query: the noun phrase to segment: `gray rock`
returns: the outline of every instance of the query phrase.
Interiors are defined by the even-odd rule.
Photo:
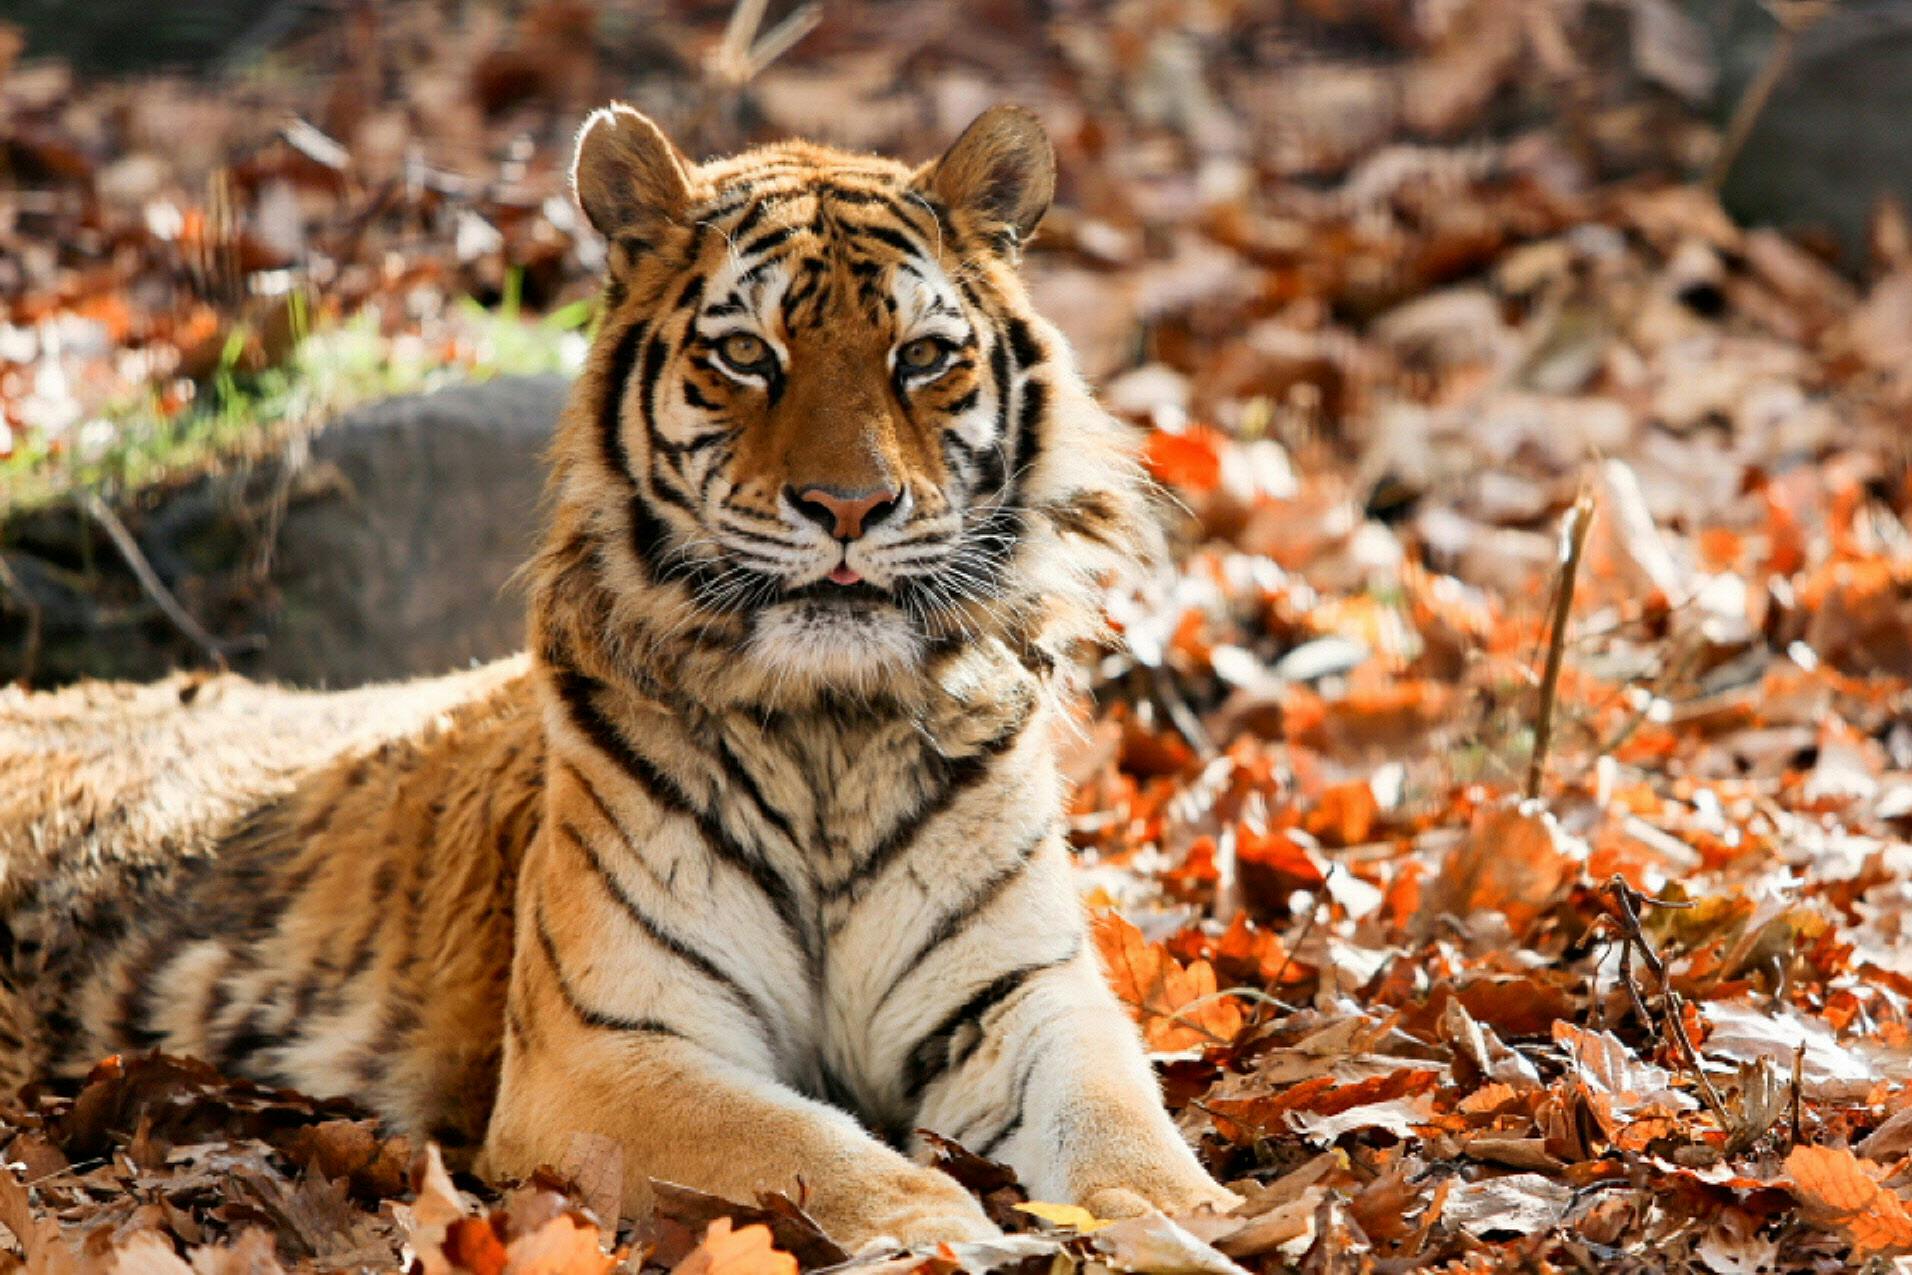
[[[316,436],[311,463],[335,468],[345,481],[337,497],[303,502],[289,510],[277,544],[273,577],[280,599],[255,666],[259,673],[295,683],[341,685],[442,671],[505,655],[523,646],[525,596],[513,580],[537,545],[545,468],[543,456],[569,385],[560,378],[510,378],[377,404],[349,415]]]
[[[1867,216],[1880,194],[1891,194],[1912,206],[1912,0],[1844,0],[1800,37],[1790,63],[1733,168],[1722,194],[1728,209],[1742,221],[1794,229],[1818,228],[1833,231],[1853,264],[1860,260]],[[1779,34],[1778,23],[1757,0],[1687,0],[1688,10],[1708,29],[1721,73],[1716,112],[1722,124],[1763,65]]]
[[[251,675],[310,686],[339,686],[446,671],[513,652],[523,645],[525,594],[513,583],[538,542],[546,450],[569,387],[560,377],[510,378],[386,401],[349,413],[284,454],[233,464],[173,485],[122,494],[114,508],[156,574],[189,615],[225,645],[230,666]],[[0,680],[53,685],[85,676],[146,680],[180,667],[205,667],[213,657],[161,614],[104,532],[70,504],[16,516],[0,526]]]

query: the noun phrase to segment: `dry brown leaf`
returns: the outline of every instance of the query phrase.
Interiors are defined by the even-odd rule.
[[[505,1275],[603,1275],[617,1262],[615,1256],[603,1252],[598,1228],[561,1214],[549,1220],[531,1234],[517,1237],[506,1248],[507,1262],[504,1268]]]
[[[1849,1235],[1857,1252],[1864,1254],[1912,1251],[1912,1212],[1898,1195],[1887,1189],[1873,1175],[1874,1168],[1841,1147],[1798,1146],[1789,1154],[1784,1165],[1795,1186],[1794,1194],[1826,1224],[1836,1226]]]
[[[1235,999],[1218,994],[1214,970],[1205,960],[1184,967],[1158,945],[1151,945],[1136,927],[1112,910],[1095,917],[1093,933],[1110,984],[1140,1025],[1150,1050],[1169,1052],[1231,1042],[1239,1033],[1245,1021]]]
[[[759,1224],[749,1225],[733,1231],[730,1219],[720,1218],[710,1224],[703,1240],[674,1270],[674,1275],[797,1275],[798,1265],[795,1258],[774,1248],[770,1228]]]
[[[1547,816],[1512,807],[1485,810],[1473,820],[1466,839],[1449,854],[1424,906],[1423,918],[1446,916],[1464,918],[1483,911],[1503,914],[1513,935],[1523,935],[1579,871],[1579,860],[1563,848],[1558,831]]]

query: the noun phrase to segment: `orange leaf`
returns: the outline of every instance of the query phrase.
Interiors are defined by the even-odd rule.
[[[1302,981],[1311,976],[1310,971],[1294,962],[1279,934],[1253,926],[1245,912],[1237,912],[1213,949],[1215,961],[1224,974],[1235,980],[1273,986],[1279,981]]]
[[[535,1231],[513,1241],[509,1247],[509,1262],[504,1275],[606,1275],[617,1259],[601,1250],[597,1228],[561,1214],[549,1220]],[[678,1269],[683,1271],[702,1249],[701,1245]],[[753,1266],[740,1269],[739,1275],[763,1269]]]
[[[1219,485],[1221,478],[1221,448],[1226,445],[1225,436],[1205,427],[1195,427],[1180,433],[1154,432],[1148,438],[1145,451],[1145,461],[1153,477],[1164,484],[1209,492]]]
[[[483,1218],[465,1217],[455,1221],[448,1227],[442,1248],[444,1256],[456,1270],[472,1272],[476,1275],[498,1275],[506,1269],[508,1257],[505,1248],[489,1221]]]
[[[1873,1178],[1866,1167],[1851,1151],[1842,1148],[1798,1146],[1788,1155],[1785,1168],[1796,1184],[1794,1194],[1810,1209],[1851,1236],[1856,1252],[1867,1253],[1889,1250],[1912,1250],[1912,1215],[1904,1201]]]
[[[1244,826],[1237,834],[1237,865],[1244,893],[1252,904],[1277,912],[1286,911],[1288,898],[1295,890],[1318,890],[1326,881],[1326,872],[1322,863],[1309,847],[1284,831],[1276,830],[1258,835]]]
[[[1145,1041],[1151,1050],[1167,1052],[1232,1041],[1244,1025],[1241,1010],[1232,997],[1218,996],[1214,971],[1207,961],[1196,961],[1185,968],[1158,945],[1151,945],[1134,925],[1112,911],[1095,917],[1093,932],[1110,984],[1143,1029]]]
[[[1369,841],[1380,812],[1371,785],[1365,780],[1332,785],[1322,792],[1319,803],[1306,819],[1307,829],[1328,845],[1346,847]]]
[[[1291,1111],[1330,1116],[1363,1107],[1428,1093],[1438,1086],[1440,1073],[1432,1069],[1411,1067],[1341,1085],[1331,1076],[1319,1076],[1298,1082],[1277,1093],[1245,1099],[1212,1098],[1204,1105],[1217,1120],[1217,1129],[1226,1136],[1243,1143],[1260,1134],[1284,1128],[1280,1119]]]
[[[1437,915],[1467,916],[1484,910],[1504,913],[1515,936],[1523,934],[1578,872],[1577,862],[1562,849],[1553,825],[1547,819],[1512,808],[1486,810],[1474,819],[1466,839],[1449,853],[1426,905]]]
[[[719,1218],[712,1221],[701,1243],[674,1268],[675,1275],[797,1275],[798,1264],[794,1256],[774,1249],[770,1228],[760,1224],[752,1224],[733,1231],[730,1218]]]

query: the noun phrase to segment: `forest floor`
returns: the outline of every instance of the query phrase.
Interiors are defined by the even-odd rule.
[[[1279,22],[1228,8],[1130,6],[1036,24],[1018,4],[805,8],[761,31],[705,7],[537,2],[511,20],[479,7],[451,26],[434,5],[362,4],[344,24],[296,30],[230,82],[81,82],[61,66],[0,58],[0,130],[16,186],[0,224],[0,435],[9,494],[26,501],[215,457],[262,414],[292,420],[361,394],[502,366],[574,366],[599,258],[562,195],[568,133],[586,107],[618,95],[656,112],[694,152],[795,132],[926,158],[981,106],[1009,97],[1042,110],[1062,155],[1062,195],[1028,261],[1038,303],[1068,331],[1110,409],[1147,428],[1149,466],[1184,501],[1172,567],[1112,607],[1128,647],[1101,660],[1094,709],[1071,752],[1075,838],[1107,968],[1158,1057],[1170,1106],[1209,1166],[1247,1198],[1239,1218],[1113,1223],[1023,1197],[1011,1174],[951,1146],[942,1158],[1017,1235],[996,1248],[854,1259],[871,1272],[1098,1265],[1139,1271],[1668,1270],[1740,1273],[1898,1267],[1912,1246],[1912,226],[1883,205],[1864,265],[1841,273],[1810,245],[1730,221],[1695,173],[1719,143],[1689,105],[1691,63],[1638,32],[1589,31],[1605,9],[1539,0],[1467,0],[1405,21],[1393,5],[1299,4]],[[258,1090],[177,1059],[108,1059],[80,1089],[32,1088],[1,1111],[0,1214],[27,1269],[221,1272],[377,1268],[793,1274],[851,1260],[787,1198],[724,1202],[674,1190],[642,1226],[605,1225],[606,1166],[567,1166],[499,1195],[342,1105]],[[352,341],[359,378],[311,391],[328,342]]]

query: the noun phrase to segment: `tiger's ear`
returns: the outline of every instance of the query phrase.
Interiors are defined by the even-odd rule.
[[[651,119],[626,105],[614,104],[591,113],[580,130],[571,178],[578,203],[593,227],[609,241],[631,234],[646,239],[681,216],[689,202],[691,164]]]
[[[1028,239],[1051,204],[1055,185],[1055,158],[1053,148],[1037,116],[1025,108],[1003,104],[989,109],[972,122],[942,157],[919,174],[919,183],[953,209],[962,209],[1009,232],[1017,243]]]

